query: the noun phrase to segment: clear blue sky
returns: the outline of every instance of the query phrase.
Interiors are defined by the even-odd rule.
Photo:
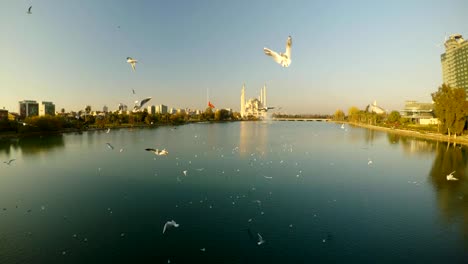
[[[18,100],[29,99],[54,102],[57,109],[76,110],[83,109],[86,103],[99,110],[106,104],[112,111],[120,101],[131,106],[133,100],[149,96],[153,97],[151,104],[165,104],[171,107],[205,109],[207,88],[214,106],[239,109],[240,88],[245,82],[247,98],[257,96],[263,84],[267,85],[268,101],[271,106],[282,106],[282,111],[289,113],[333,113],[338,107],[346,111],[351,106],[362,108],[375,100],[386,109],[402,109],[405,100],[431,101],[430,93],[435,91],[442,82],[440,59],[443,48],[435,46],[442,43],[446,33],[460,33],[468,37],[468,0],[318,1],[255,1],[251,0],[231,1],[191,1],[173,0],[169,1],[89,0],[72,1],[54,0],[0,0],[0,49],[2,60],[0,67],[0,106],[16,112]],[[288,35],[293,37],[292,62],[289,68],[283,68],[263,53],[263,46],[282,52]],[[139,60],[135,73],[125,61],[128,56]],[[26,14],[27,8],[32,5],[32,15]],[[134,88],[138,98],[132,95]]]

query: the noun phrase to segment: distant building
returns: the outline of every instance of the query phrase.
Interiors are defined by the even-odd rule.
[[[120,103],[118,106],[118,108],[119,114],[123,114],[127,113],[128,109],[127,105]]]
[[[156,106],[156,113],[163,114],[167,114],[168,112],[168,107],[165,105],[161,104],[161,105]]]
[[[404,109],[400,111],[400,113],[403,118],[407,118],[412,120],[420,124],[436,124],[438,123],[438,119],[434,117],[434,107],[433,103],[422,103],[414,101],[406,101],[405,103],[405,107]]]
[[[179,114],[186,113],[186,110],[184,109],[177,109],[177,113]]]
[[[36,101],[32,100],[24,100],[19,102],[19,113],[22,119],[30,116],[37,116],[39,113],[39,105]]]
[[[467,100],[468,98],[468,41],[463,39],[462,35],[458,34],[453,34],[446,40],[444,44],[445,48],[445,53],[441,54],[441,59],[443,78],[443,82],[455,88],[464,88],[467,93]]]
[[[8,110],[2,109],[0,111],[0,120],[8,120],[9,114]]]
[[[20,116],[18,113],[9,112],[8,115],[8,119],[12,121],[16,121],[19,120]]]
[[[148,114],[150,114],[154,115],[156,112],[156,107],[153,105],[149,106],[148,105],[147,110]]]
[[[108,108],[105,104],[103,107],[103,113],[108,113]]]
[[[173,108],[170,108],[169,112],[167,113],[171,114],[175,114],[177,110]]]
[[[52,102],[48,102],[42,101],[40,105],[39,106],[39,116],[43,116],[47,115],[54,116],[55,114],[55,106]]]
[[[377,102],[375,100],[373,104],[369,104],[366,108],[367,111],[371,113],[381,114],[386,113],[386,110],[379,106],[377,106]]]
[[[252,98],[247,101],[245,99],[245,83],[242,87],[241,94],[241,110],[240,108],[241,117],[246,118],[244,117],[252,116],[262,118],[266,117],[268,108],[266,102],[266,85],[260,90],[260,94],[258,98]]]

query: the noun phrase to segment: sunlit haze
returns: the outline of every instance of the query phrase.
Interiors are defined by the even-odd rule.
[[[402,109],[405,100],[432,101],[430,96],[442,83],[440,56],[444,51],[442,43],[446,34],[459,33],[468,38],[467,0],[433,1],[218,1],[72,1],[50,0],[34,1],[0,0],[0,48],[2,56],[0,67],[0,107],[18,113],[18,100],[53,101],[57,109],[79,110],[90,104],[94,110],[101,110],[105,104],[114,111],[120,102],[130,106],[134,100],[152,96],[151,104],[162,104],[177,108],[205,109],[208,98],[218,108],[230,108],[239,112],[241,86],[245,83],[247,99],[256,96],[266,83],[269,105],[282,107],[282,113],[315,113],[332,114],[338,107],[346,111],[351,106],[362,108],[375,100],[387,110]],[[292,36],[292,62],[288,68],[284,68],[262,53],[264,47],[283,52],[288,35]],[[126,61],[127,56],[138,59],[135,72]],[[32,4],[32,14],[25,13]]]

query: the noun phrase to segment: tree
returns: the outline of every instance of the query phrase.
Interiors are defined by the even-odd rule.
[[[391,123],[395,123],[399,121],[401,117],[400,113],[399,112],[394,110],[395,111],[392,111],[389,115],[387,120]]]
[[[339,110],[336,110],[334,116],[333,115],[333,120],[338,121],[343,121],[345,117],[345,116],[344,112],[340,109],[337,109]]]
[[[348,109],[348,120],[352,122],[357,122],[359,119],[359,114],[360,110],[357,107],[353,106]]]
[[[444,84],[438,89],[438,91],[432,94],[432,98],[434,102],[434,111],[436,116],[439,120],[441,127],[441,133],[448,133],[449,137],[453,133],[455,136],[462,133],[465,125],[466,119],[467,114],[468,116],[468,103],[466,100],[466,94],[465,89],[461,88],[452,88],[448,85]]]
[[[224,109],[219,109],[221,110],[216,111],[214,115],[214,119],[218,121],[223,120],[228,120],[230,118],[230,114],[228,110]]]

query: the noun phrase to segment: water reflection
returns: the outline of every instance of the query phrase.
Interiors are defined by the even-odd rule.
[[[436,156],[430,172],[430,180],[435,190],[437,200],[437,204],[440,210],[441,216],[446,224],[457,222],[459,219],[461,222],[461,228],[463,232],[464,240],[468,244],[468,185],[466,173],[468,154],[465,148],[439,143],[436,149]],[[453,171],[457,171],[453,174],[459,181],[447,181],[446,176]]]
[[[397,144],[402,147],[404,153],[409,154],[417,154],[419,155],[424,154],[428,154],[433,155],[439,145],[438,141],[429,140],[418,138],[410,137],[392,133],[387,133],[387,139],[390,144]],[[439,143],[444,145],[444,143]]]
[[[62,135],[50,135],[52,136],[29,137],[14,139],[0,140],[0,153],[4,153],[9,155],[12,150],[16,151],[16,152],[20,151],[24,155],[34,155],[40,153],[49,151],[56,148],[64,148],[65,145],[64,140]]]
[[[268,123],[252,122],[240,122],[240,129],[239,127],[240,134],[239,151],[241,156],[245,156],[249,154],[257,151],[264,154],[267,150],[268,133],[269,125]],[[250,143],[254,142],[254,144]]]

